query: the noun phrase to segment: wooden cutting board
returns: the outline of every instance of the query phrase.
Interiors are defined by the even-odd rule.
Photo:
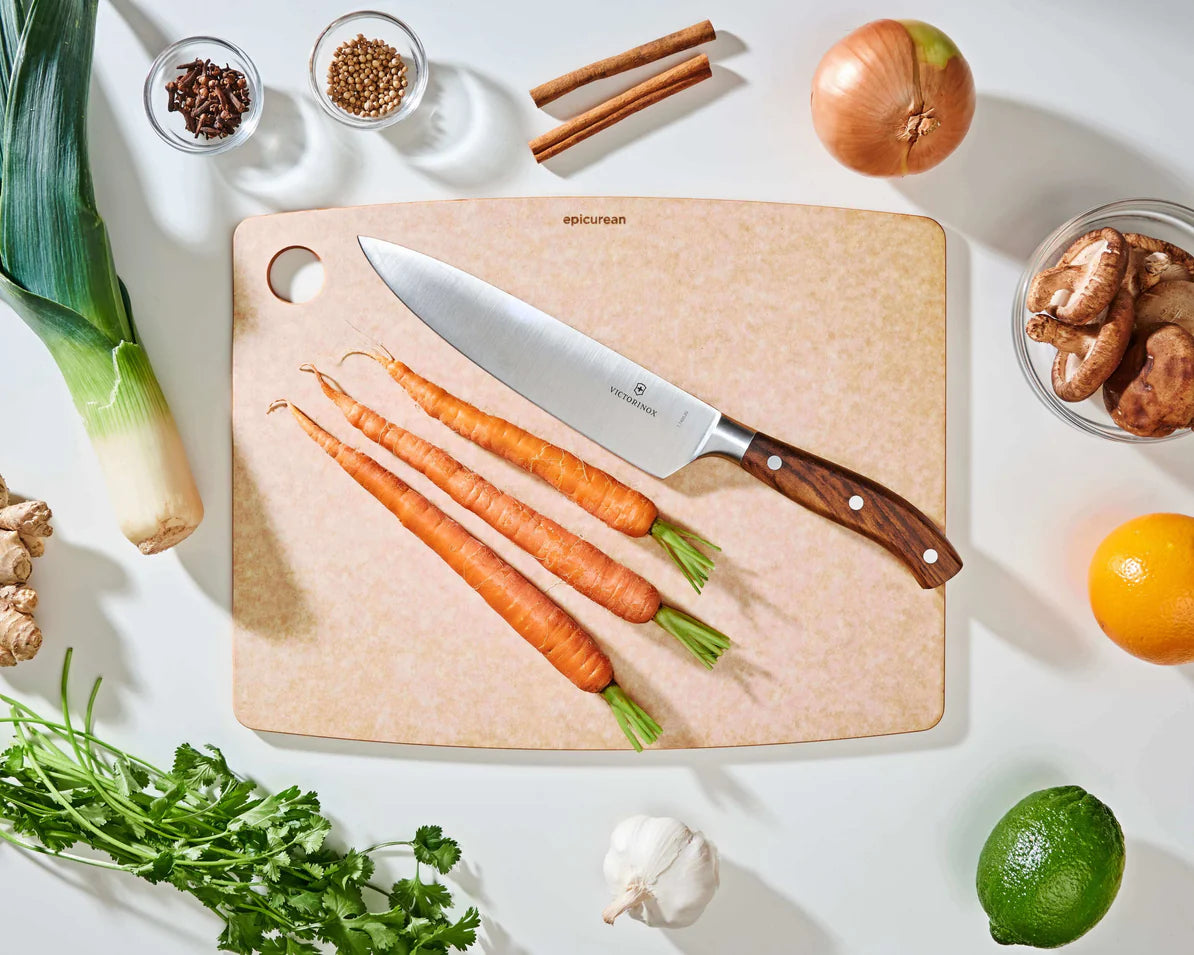
[[[903,567],[879,547],[799,508],[724,460],[702,459],[665,481],[655,480],[578,435],[471,364],[409,313],[374,274],[355,243],[359,233],[395,240],[472,272],[590,334],[739,419],[883,482],[942,522],[945,508],[945,243],[942,228],[927,218],[773,203],[627,198],[534,198],[435,202],[301,212],[248,219],[236,231],[233,353],[235,709],[239,721],[256,730],[406,743],[539,749],[621,749],[626,744],[602,699],[578,691],[501,621],[463,582],[314,445],[287,414],[265,415],[270,400],[287,396],[334,433],[377,458],[462,523],[545,590],[598,638],[611,657],[619,683],[664,726],[660,748],[765,744],[910,732],[934,726],[944,707],[944,593],[922,591]],[[427,439],[648,577],[669,601],[722,628],[736,644],[709,673],[653,624],[634,626],[589,603],[415,473],[356,433],[297,367],[317,361],[357,398]],[[649,495],[664,514],[721,544],[716,573],[702,596],[694,594],[652,541],[623,538],[530,476],[474,447],[417,409],[378,366],[362,358],[336,359],[368,338],[379,340],[412,367],[463,398],[557,442]],[[299,245],[319,255],[327,274],[322,292],[305,305],[285,303],[271,292],[267,273],[278,252]]]

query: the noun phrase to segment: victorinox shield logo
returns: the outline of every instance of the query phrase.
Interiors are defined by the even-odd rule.
[[[657,410],[649,406],[635,396],[643,396],[648,388],[644,382],[637,382],[634,386],[632,395],[621,389],[615,385],[610,385],[610,393],[651,416],[657,416]]]

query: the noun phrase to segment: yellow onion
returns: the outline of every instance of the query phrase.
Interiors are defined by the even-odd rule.
[[[883,19],[866,24],[843,39],[824,55],[813,78],[811,104],[815,131],[831,154],[841,163],[861,173],[877,176],[899,176],[921,172],[935,166],[956,148],[968,131],[975,107],[975,90],[971,70],[954,43],[937,28],[919,21]]]

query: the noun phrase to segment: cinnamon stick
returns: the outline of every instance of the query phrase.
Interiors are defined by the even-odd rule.
[[[706,20],[611,57],[590,64],[558,77],[532,89],[530,93],[536,105],[540,107],[580,87],[596,80],[609,77],[711,41],[717,36],[710,21]]]
[[[541,163],[578,143],[657,102],[711,77],[711,69],[707,55],[700,54],[671,69],[655,76],[569,121],[530,141],[529,145],[537,162]]]

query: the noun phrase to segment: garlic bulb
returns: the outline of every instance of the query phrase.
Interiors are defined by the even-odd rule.
[[[702,913],[719,885],[717,849],[699,832],[695,832],[676,819],[639,815],[624,820],[613,831],[609,850],[604,861],[604,875],[614,898],[603,912],[604,921],[610,925],[623,912],[650,926],[676,928],[691,925]]]

